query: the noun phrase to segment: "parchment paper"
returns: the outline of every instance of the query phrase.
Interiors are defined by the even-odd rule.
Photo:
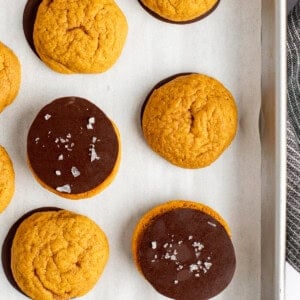
[[[137,221],[146,211],[156,205],[172,199],[188,199],[205,203],[220,212],[230,225],[237,256],[237,269],[232,283],[217,299],[234,299],[253,300],[260,298],[260,148],[258,120],[261,99],[260,82],[260,25],[261,13],[259,0],[244,1],[232,0],[223,0],[215,12],[200,22],[184,26],[164,23],[147,14],[136,1],[121,0],[117,1],[128,19],[129,33],[126,45],[122,55],[115,66],[105,73],[98,75],[61,75],[50,70],[32,52],[24,37],[22,27],[22,17],[25,0],[0,0],[0,40],[13,49],[20,59],[23,73],[20,93],[15,102],[0,115],[0,144],[6,147],[13,161],[16,174],[16,192],[11,204],[0,216],[0,239],[1,245],[7,232],[16,219],[31,209],[43,206],[56,206],[87,215],[98,223],[107,234],[110,244],[110,258],[103,275],[94,289],[83,299],[122,300],[144,300],[166,299],[155,291],[136,270],[131,257],[131,235]],[[45,190],[35,181],[26,164],[26,138],[29,127],[38,111],[47,103],[58,97],[71,95],[84,97],[91,100],[107,113],[120,129],[123,149],[123,156],[120,170],[115,180],[104,192],[90,200],[74,201],[63,199]],[[141,132],[139,119],[141,106],[148,92],[158,81],[175,73],[192,71],[210,75],[222,81],[233,94],[238,104],[239,112],[239,132],[232,145],[212,166],[197,170],[185,170],[172,165],[154,153],[145,143]],[[0,266],[0,279],[1,299],[24,299],[26,298],[10,286]]]

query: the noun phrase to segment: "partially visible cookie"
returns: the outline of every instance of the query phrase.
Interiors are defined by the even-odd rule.
[[[149,283],[162,295],[178,300],[200,300],[209,299],[215,296],[225,289],[231,281],[236,267],[236,260],[234,248],[231,240],[229,227],[223,218],[211,208],[199,203],[182,200],[177,200],[158,205],[144,215],[137,224],[132,241],[132,249],[134,261],[138,269]]]
[[[11,267],[14,278],[21,290],[28,296],[33,299],[56,300],[70,299],[84,295],[94,287],[101,275],[107,262],[109,254],[109,245],[105,234],[98,225],[87,217],[69,211],[61,210],[55,211],[37,212],[25,219],[18,228],[14,237],[11,252]]]
[[[119,167],[121,155],[121,146],[119,133],[116,126],[96,105],[85,99],[77,97],[64,97],[53,101],[41,109],[32,124],[29,131],[27,141],[27,154],[30,167],[40,184],[51,191],[63,197],[76,200],[91,197],[99,193],[111,183],[116,175]]]
[[[21,79],[21,67],[19,61],[17,57],[12,50],[2,43],[0,41],[0,113],[7,106],[13,102],[17,95],[19,91]]]
[[[0,213],[4,211],[9,204],[13,196],[15,189],[15,175],[12,162],[8,154],[5,149],[1,146],[0,147]]]
[[[199,74],[180,75],[180,74],[171,77],[156,86],[147,98],[144,104],[142,112],[142,128],[146,141],[153,150],[173,164],[185,168],[200,168],[208,166],[216,160],[230,144],[236,135],[237,127],[237,108],[233,97],[229,91],[217,80],[205,75]]]
[[[219,4],[220,0],[171,0],[167,1],[163,0],[139,0],[142,6],[152,15],[164,21],[172,23],[191,23],[199,20],[205,17],[211,13]]]
[[[116,3],[112,0],[86,0],[76,1],[54,0],[43,0],[39,7],[36,17],[34,28],[33,37],[35,48],[39,56],[49,67],[58,72],[63,73],[100,73],[105,71],[111,67],[117,60],[121,54],[126,39],[128,28],[126,18]]]

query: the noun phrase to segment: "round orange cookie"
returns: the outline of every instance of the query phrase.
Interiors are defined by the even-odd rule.
[[[236,134],[238,117],[236,104],[230,92],[217,80],[205,75],[199,74],[190,74],[186,75],[175,75],[157,85],[152,91],[144,103],[142,114],[142,128],[146,141],[153,150],[173,164],[185,168],[201,168],[209,165],[216,160],[231,143]]]
[[[14,52],[2,43],[0,41],[0,112],[4,110],[4,108],[13,102],[17,95],[19,91],[21,79],[21,67],[18,59]]]
[[[1,146],[0,147],[0,213],[4,211],[9,204],[13,196],[15,189],[15,175],[12,162],[8,154],[5,149]]]
[[[189,23],[197,21],[205,17],[211,13],[219,4],[220,0],[171,0],[167,1],[163,0],[139,0],[142,6],[152,15],[162,20],[173,23]]]
[[[97,282],[101,275],[107,262],[109,254],[109,245],[105,234],[98,225],[87,217],[68,211],[61,210],[57,211],[47,211],[34,213],[21,222],[17,230],[13,240],[11,251],[11,268],[14,279],[22,291],[32,299],[55,300],[65,300],[82,296],[91,290]]]
[[[178,200],[168,202],[152,209],[143,216],[137,225],[133,235],[132,246],[133,258],[138,269],[149,283],[162,295],[178,300],[192,300],[197,299],[202,300],[214,297],[226,288],[231,281],[236,267],[236,259],[228,225],[218,213],[204,205],[190,201]]]
[[[58,72],[70,74],[73,73],[100,73],[109,69],[117,60],[121,54],[124,45],[126,40],[128,28],[126,18],[114,0],[82,0],[78,1],[54,0],[43,0],[39,6],[34,25],[33,38],[35,49],[40,57],[49,67]]]

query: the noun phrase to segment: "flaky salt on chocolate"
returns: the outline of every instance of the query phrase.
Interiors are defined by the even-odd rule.
[[[68,97],[55,100],[43,108],[36,117],[30,128],[27,141],[27,148],[29,164],[34,173],[43,184],[52,191],[62,196],[73,199],[79,199],[92,196],[100,191],[111,182],[118,168],[120,156],[119,141],[117,130],[115,126],[99,108],[87,100],[76,97]]]

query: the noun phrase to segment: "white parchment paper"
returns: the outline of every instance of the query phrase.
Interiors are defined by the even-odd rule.
[[[130,248],[132,232],[137,221],[146,211],[156,205],[171,199],[188,199],[205,203],[220,212],[230,225],[237,256],[237,269],[232,283],[217,299],[235,299],[252,300],[260,298],[260,145],[258,127],[258,118],[261,98],[260,83],[260,4],[260,0],[243,1],[233,0],[222,0],[216,11],[200,22],[183,26],[164,23],[147,14],[135,0],[121,0],[117,1],[126,15],[129,26],[129,34],[123,54],[115,66],[105,73],[97,75],[61,75],[50,70],[32,52],[23,35],[22,17],[25,0],[0,0],[0,40],[13,49],[20,59],[22,66],[22,85],[19,95],[13,104],[0,114],[0,144],[5,146],[13,161],[16,174],[16,192],[11,204],[0,216],[0,244],[14,221],[28,211],[41,206],[56,206],[87,215],[98,223],[107,234],[110,244],[110,258],[103,275],[94,289],[83,299],[124,300],[147,300],[164,299],[143,278],[137,271],[132,261]],[[26,138],[29,127],[38,111],[47,103],[58,97],[71,95],[85,97],[99,106],[120,128],[123,150],[121,167],[115,180],[104,192],[90,200],[72,201],[61,198],[45,190],[35,181],[26,164]],[[142,103],[150,89],[161,79],[179,72],[198,72],[210,75],[222,81],[233,94],[238,104],[239,112],[239,130],[236,138],[228,150],[210,167],[197,170],[185,170],[172,165],[154,153],[145,143],[141,132],[139,116]],[[26,299],[11,286],[0,267],[1,299]]]

